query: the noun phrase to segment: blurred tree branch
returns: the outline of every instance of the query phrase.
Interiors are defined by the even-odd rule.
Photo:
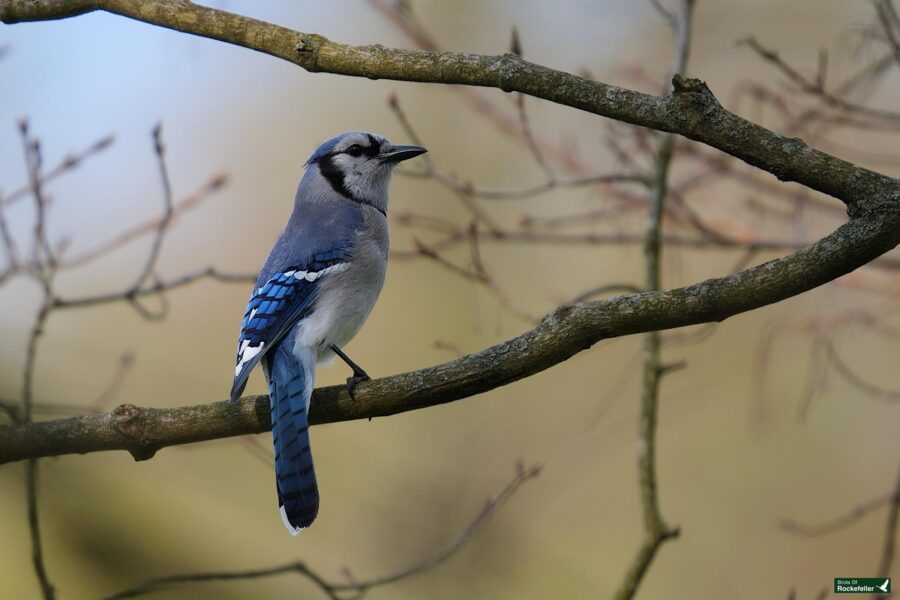
[[[656,456],[657,429],[660,388],[663,376],[680,367],[663,363],[661,348],[661,332],[652,330],[643,337],[643,367],[638,439],[638,469],[644,526],[644,538],[614,598],[625,600],[634,597],[661,545],[666,541],[679,535],[679,528],[668,526],[662,515],[659,502]],[[669,192],[669,179],[676,139],[674,134],[668,133],[661,137],[656,150],[643,247],[646,291],[656,291],[662,287],[662,240],[664,208]],[[694,0],[681,0],[677,14],[672,14],[669,22],[675,34],[675,49],[672,70],[674,74],[686,72],[691,46]],[[654,4],[660,11],[660,5]]]
[[[217,581],[232,581],[264,578],[294,573],[309,580],[331,600],[358,600],[374,588],[394,583],[437,567],[450,558],[468,542],[493,514],[499,506],[510,499],[522,485],[540,474],[543,466],[539,463],[526,466],[517,461],[515,476],[502,490],[486,500],[481,510],[455,538],[449,545],[437,553],[385,575],[368,579],[355,579],[347,568],[346,573],[350,581],[346,583],[330,582],[304,563],[296,562],[268,568],[234,571],[191,573],[156,578],[108,596],[104,600],[118,600],[146,595],[181,585]]]

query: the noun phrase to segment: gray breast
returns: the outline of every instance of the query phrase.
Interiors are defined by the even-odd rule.
[[[386,262],[389,243],[387,222],[383,215],[371,207],[361,206],[365,216],[364,226],[355,233],[356,240],[353,246],[351,263],[348,269],[322,281],[312,315],[308,319],[318,332],[319,361],[325,360],[331,357],[329,346],[333,344],[342,347],[354,337],[368,317],[383,287],[386,270]]]

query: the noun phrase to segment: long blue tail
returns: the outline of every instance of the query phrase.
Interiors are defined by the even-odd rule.
[[[272,358],[267,360],[267,369],[269,381],[270,406],[275,457],[276,485],[281,514],[286,527],[294,535],[310,525],[316,518],[319,506],[319,497],[310,445],[308,430],[308,416],[309,402],[314,385],[315,351],[309,348],[308,356],[298,358],[292,353],[293,339],[290,343],[282,344],[276,349]]]

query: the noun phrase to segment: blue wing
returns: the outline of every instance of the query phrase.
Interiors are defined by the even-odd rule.
[[[231,393],[232,400],[239,397],[245,386],[250,373],[266,353],[276,346],[281,339],[308,313],[316,297],[316,290],[323,278],[346,269],[349,265],[349,256],[345,249],[317,253],[302,263],[276,273],[252,293],[242,323],[238,344],[235,376]]]

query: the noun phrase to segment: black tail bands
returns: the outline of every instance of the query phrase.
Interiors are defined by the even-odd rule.
[[[270,405],[275,456],[276,484],[281,514],[287,528],[295,536],[302,529],[308,527],[316,518],[319,506],[319,496],[310,447],[308,428],[308,405],[313,385],[307,385],[307,379],[312,379],[312,374],[305,374],[301,371],[286,381],[278,381],[278,377],[270,377]]]

